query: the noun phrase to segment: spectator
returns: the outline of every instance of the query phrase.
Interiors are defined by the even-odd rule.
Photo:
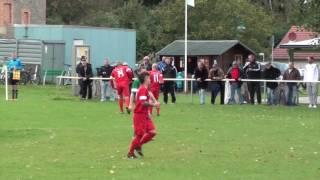
[[[10,78],[10,83],[12,87],[12,100],[18,99],[18,85],[17,85],[20,79],[20,72],[22,68],[21,60],[18,58],[16,52],[13,52],[12,55],[12,59],[8,62],[7,66]]]
[[[250,94],[248,88],[247,82],[242,82],[241,91],[241,95],[243,99],[243,103],[247,103],[250,102]],[[243,71],[244,66],[243,65],[242,61],[239,57],[236,61],[239,66],[239,68]]]
[[[267,89],[267,104],[270,105],[277,105],[278,103],[277,98],[277,94],[276,89],[277,91],[278,83],[276,82],[268,82],[266,83]],[[269,80],[276,80],[281,75],[281,71],[277,68],[272,66],[272,65],[270,62],[266,64],[266,67],[264,71],[263,70],[263,75],[264,79]]]
[[[184,80],[183,73],[182,72],[178,72],[177,75],[177,79],[178,79],[176,83],[177,83],[177,90],[178,92],[182,92],[183,90],[183,84],[184,86],[183,78]]]
[[[107,101],[105,100],[108,99],[109,99],[114,101],[114,97],[112,89],[110,82],[110,80],[102,80],[100,81],[101,85],[101,102]],[[99,76],[102,78],[110,78],[113,68],[110,64],[108,59],[106,59],[103,66],[100,69]]]
[[[151,71],[152,69],[152,62],[151,64],[149,56],[145,56],[143,59],[143,61],[141,65],[139,66],[142,68],[148,70],[146,71]]]
[[[206,68],[204,63],[200,61],[199,63],[198,61],[198,66],[195,71],[194,76],[195,74],[195,78],[198,84],[199,93],[200,99],[200,104],[203,105],[205,104],[205,91],[207,88],[208,82],[206,80],[208,77],[208,72],[207,68]]]
[[[307,89],[309,98],[309,108],[317,108],[317,104],[318,86],[317,88],[318,84],[316,82],[319,78],[319,70],[318,65],[314,63],[314,57],[308,57],[307,60],[308,60],[308,64],[306,64],[304,71],[304,81],[305,81],[307,85]]]
[[[85,56],[81,56],[80,61],[77,65],[76,68],[76,72],[79,78],[80,77],[79,81],[78,79],[78,84],[80,88],[79,93],[80,96],[82,96],[82,88],[83,90],[82,84],[82,80],[80,74],[80,70],[83,64],[83,61],[86,61],[86,57]]]
[[[249,62],[248,61],[244,67],[245,74],[248,79],[261,79],[261,66],[259,62],[256,62],[255,55],[252,54],[248,56]],[[252,82],[247,82],[249,92],[250,96],[250,102],[253,106],[255,103],[255,93],[257,96],[257,100],[258,104],[261,104],[261,91],[260,82],[254,81]]]
[[[227,74],[227,78],[232,79],[231,83],[230,81],[231,91],[231,96],[229,100],[228,104],[232,104],[236,103],[235,100],[235,92],[239,98],[239,102],[237,103],[242,104],[243,102],[243,100],[241,94],[241,88],[242,82],[240,81],[243,76],[243,72],[239,67],[239,66],[235,60],[232,64],[232,67],[228,70]]]
[[[225,87],[224,86],[224,82],[222,81],[224,77],[224,73],[222,69],[218,66],[217,61],[215,60],[212,68],[210,69],[209,74],[209,79],[213,80],[211,83],[211,104],[215,104],[215,100],[217,96],[219,93],[220,91],[220,104],[223,105],[224,103],[224,91]]]
[[[89,78],[93,77],[93,73],[92,69],[91,64],[89,64],[86,60],[82,59],[82,65],[79,70],[79,74],[82,79],[82,100],[87,99],[85,98],[92,99],[92,80]]]
[[[164,103],[167,104],[168,102],[168,93],[172,94],[171,95],[172,104],[176,102],[175,89],[175,82],[173,81],[165,81],[164,84],[163,88],[164,98]],[[164,78],[176,78],[176,69],[172,64],[170,56],[165,58],[166,65],[164,69],[163,74]]]
[[[166,57],[164,56],[163,55],[162,59],[158,64],[158,70],[162,72],[163,72],[166,66],[167,65],[165,61]]]
[[[286,98],[286,104],[290,106],[292,105],[296,105],[297,99],[297,91],[298,87],[297,83],[291,82],[293,83],[289,82],[291,83],[286,83],[286,92],[285,90]],[[283,76],[283,80],[301,80],[301,78],[299,70],[295,68],[293,63],[291,61],[289,64],[289,68],[285,71]]]

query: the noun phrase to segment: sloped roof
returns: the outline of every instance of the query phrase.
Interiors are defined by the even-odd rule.
[[[281,48],[315,48],[315,47],[320,45],[320,38],[315,38],[311,39],[302,41],[294,41],[294,42],[292,41],[285,44],[281,44],[280,47]]]
[[[285,60],[289,59],[288,50],[283,48],[280,48],[280,45],[291,43],[295,43],[291,41],[289,39],[290,32],[291,34],[292,32],[296,34],[296,38],[295,42],[299,42],[314,39],[318,34],[318,33],[310,31],[302,27],[296,26],[292,26],[291,28],[283,38],[281,41],[274,50],[273,55],[275,60]],[[309,53],[305,52],[307,53],[295,53],[294,55],[294,59],[297,60],[304,60],[309,56],[314,56],[316,60],[317,59],[320,59],[320,53]]]
[[[256,53],[238,40],[188,40],[188,56],[194,56],[215,55],[221,55],[228,51],[230,49],[237,45],[241,45],[242,46],[249,51],[253,53]],[[157,55],[164,56],[182,56],[184,55],[185,41],[183,40],[176,40],[158,52],[157,51]]]

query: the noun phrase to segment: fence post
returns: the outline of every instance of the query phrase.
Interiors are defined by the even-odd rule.
[[[191,80],[191,88],[190,86],[191,92],[191,99],[192,105],[194,103],[193,98],[193,80]],[[192,77],[193,77],[193,76],[192,75]]]
[[[45,86],[47,73],[47,70],[46,70],[44,75],[43,82],[43,86]]]
[[[267,92],[266,82],[264,82],[264,102],[267,103],[267,96],[266,92]]]

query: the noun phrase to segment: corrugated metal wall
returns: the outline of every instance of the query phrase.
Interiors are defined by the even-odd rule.
[[[9,59],[11,58],[13,52],[17,52],[17,56],[21,58],[22,59],[24,64],[39,64],[40,66],[42,59],[42,51],[43,45],[42,41],[38,40],[26,40],[6,39],[0,39],[0,62],[3,63]]]
[[[41,64],[42,60],[42,50],[43,46],[42,41],[38,40],[18,40],[17,46],[18,44],[17,53],[18,57],[20,57],[23,61],[24,64]]]
[[[0,39],[0,62],[3,63],[7,61],[7,58],[11,59],[9,58],[12,56],[12,52],[16,51],[17,47],[17,41],[14,39]]]

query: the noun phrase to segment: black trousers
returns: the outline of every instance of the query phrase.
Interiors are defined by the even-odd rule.
[[[170,92],[171,96],[172,103],[173,103],[177,102],[176,101],[175,91],[174,82],[165,82],[163,86],[164,100],[164,101],[167,105],[168,101],[168,95]]]
[[[82,96],[83,92],[82,94],[83,87],[82,83],[83,85],[83,80],[81,79],[79,79],[78,82],[80,88],[79,93],[80,96]]]
[[[257,96],[257,100],[258,104],[261,104],[261,91],[260,82],[248,82],[247,85],[248,83],[248,88],[250,96],[250,103],[253,104],[255,103],[255,93]]]
[[[224,104],[225,92],[225,84],[222,82],[213,82],[211,85],[211,104],[215,104],[215,101],[218,94],[220,93],[220,104],[222,105]]]
[[[82,87],[82,91],[81,89],[82,94],[82,98],[84,98],[88,97],[88,99],[92,99],[92,81],[90,80],[83,80],[81,85]]]

